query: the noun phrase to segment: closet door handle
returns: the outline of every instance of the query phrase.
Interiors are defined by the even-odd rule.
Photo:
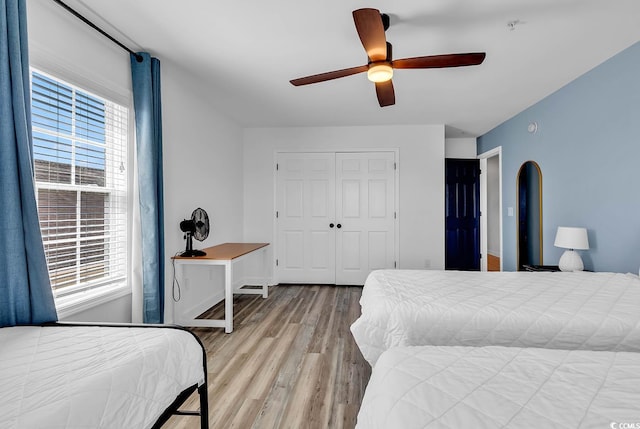
[[[330,228],[333,228],[334,226],[333,222],[332,224],[331,222],[329,225]]]
[[[342,226],[339,222],[336,226],[337,228],[341,228]]]

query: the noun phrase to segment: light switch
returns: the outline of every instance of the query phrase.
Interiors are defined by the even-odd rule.
[[[513,217],[514,213],[513,211],[513,207],[509,207],[507,208],[508,214],[506,214],[510,217]]]

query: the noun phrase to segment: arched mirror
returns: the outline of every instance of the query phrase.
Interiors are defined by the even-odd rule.
[[[524,265],[543,265],[542,220],[542,174],[539,165],[533,161],[527,161],[520,167],[517,177],[517,220],[518,224],[517,237],[517,266],[519,271],[523,270]]]

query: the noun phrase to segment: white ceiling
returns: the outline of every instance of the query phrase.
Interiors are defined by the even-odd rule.
[[[148,51],[160,59],[184,66],[203,84],[203,89],[228,117],[245,127],[273,127],[412,124],[445,124],[448,137],[478,137],[612,56],[640,40],[640,0],[407,0],[403,1],[375,0],[364,3],[358,1],[244,0],[222,2],[206,0],[69,0],[68,4],[134,48]],[[365,64],[366,55],[355,31],[351,11],[363,7],[372,7],[390,15],[392,24],[385,34],[393,46],[393,58],[482,51],[488,53],[484,64],[475,67],[423,70],[396,70],[393,78],[397,105],[383,108],[378,106],[373,84],[362,74],[308,86],[292,87],[289,79]],[[507,23],[519,21],[512,30]]]

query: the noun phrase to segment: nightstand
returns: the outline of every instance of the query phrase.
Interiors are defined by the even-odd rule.
[[[522,266],[524,271],[533,272],[559,272],[560,270],[558,266],[556,265],[530,265],[526,264]]]

